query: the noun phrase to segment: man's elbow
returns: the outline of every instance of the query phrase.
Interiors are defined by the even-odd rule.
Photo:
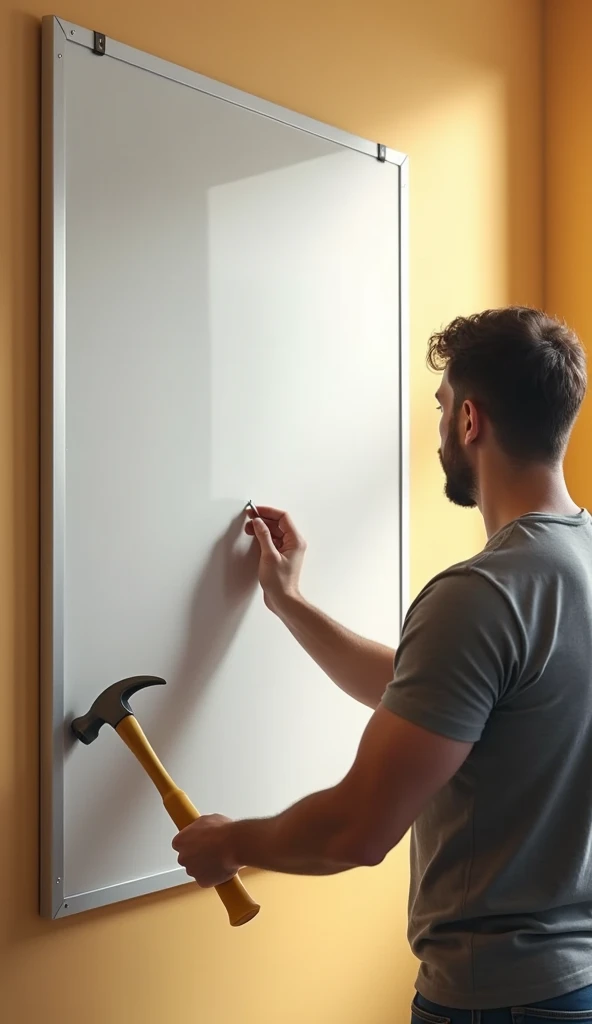
[[[374,835],[371,828],[354,827],[340,837],[338,855],[340,862],[345,864],[350,868],[375,867],[381,864],[389,853],[398,843],[403,836],[389,837],[388,841],[384,836]]]

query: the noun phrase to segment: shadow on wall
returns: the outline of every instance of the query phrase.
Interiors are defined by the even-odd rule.
[[[38,847],[36,826],[38,811],[38,611],[39,587],[38,508],[38,438],[39,423],[38,380],[39,312],[38,179],[39,155],[40,26],[36,18],[12,11],[6,28],[9,38],[5,50],[10,67],[11,102],[6,104],[8,120],[5,133],[7,213],[0,235],[7,247],[2,263],[8,281],[3,343],[7,394],[0,405],[4,421],[0,436],[4,510],[8,540],[2,613],[5,633],[1,648],[6,659],[1,687],[6,717],[0,723],[0,744],[6,756],[8,779],[2,779],[2,816],[5,824],[0,841],[0,868],[13,896],[3,898],[0,936],[27,938],[37,930]]]
[[[177,667],[167,679],[167,692],[160,712],[150,728],[148,738],[166,769],[170,750],[179,743],[187,724],[193,720],[191,712],[203,697],[239,628],[257,587],[258,551],[257,541],[253,541],[247,550],[238,548],[246,516],[240,515],[234,519],[227,531],[218,539],[196,584],[186,632],[185,648],[181,651]],[[139,770],[126,772],[123,777],[110,780],[101,791],[100,798],[93,806],[93,819],[100,823],[108,820],[109,828],[101,833],[90,829],[80,847],[80,856],[84,856],[87,864],[101,863],[103,844],[129,824],[129,808],[137,806],[140,799],[148,796],[154,804],[154,813],[167,814],[158,808],[159,796],[145,773]],[[69,747],[75,746],[68,721],[66,727]],[[199,794],[188,794],[191,798],[199,805]],[[175,854],[171,851],[171,868],[175,867]],[[138,708],[138,720],[142,724],[143,715]]]
[[[478,551],[484,543],[484,530],[478,513],[455,508],[443,498],[443,475],[436,454],[439,445],[438,418],[434,396],[438,377],[425,368],[425,355],[428,336],[460,314],[469,314],[488,307],[514,303],[542,305],[542,260],[532,257],[533,244],[540,251],[541,165],[523,160],[524,148],[537,158],[541,132],[540,118],[524,126],[528,104],[512,104],[512,88],[500,71],[484,71],[462,92],[443,96],[430,112],[430,138],[445,151],[447,138],[454,136],[458,141],[447,160],[435,170],[426,160],[414,175],[411,162],[411,222],[417,232],[412,231],[411,254],[412,309],[420,311],[413,318],[411,357],[412,460],[411,465],[412,592],[416,592],[435,572]],[[430,198],[415,208],[413,187]],[[437,197],[429,182],[437,174],[443,194]],[[455,281],[447,281],[441,267],[448,262]]]
[[[533,5],[473,4],[468,0],[448,5],[422,0],[397,12],[398,33],[380,39],[377,55],[376,101],[372,118],[373,134],[410,155],[411,403],[411,587],[414,594],[434,573],[480,549],[485,538],[479,515],[454,508],[443,498],[443,481],[438,459],[438,419],[433,397],[436,377],[425,368],[425,351],[428,335],[459,314],[512,303],[543,304],[542,217],[542,29],[540,13]],[[380,63],[390,59],[398,82],[406,84],[403,100],[383,91],[378,82]],[[347,95],[354,117],[362,126],[365,113],[356,97]],[[501,26],[507,26],[500,46]]]

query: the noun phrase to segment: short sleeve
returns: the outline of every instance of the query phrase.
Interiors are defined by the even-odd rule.
[[[383,705],[397,715],[428,730],[457,741],[474,742],[479,740],[493,708],[516,676],[519,653],[519,635],[514,613],[508,601],[493,583],[472,569],[465,568],[448,572],[434,579],[414,602],[407,616],[395,660],[394,677],[383,697]]]

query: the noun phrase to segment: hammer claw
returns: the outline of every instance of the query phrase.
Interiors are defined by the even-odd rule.
[[[75,718],[71,723],[71,727],[74,734],[82,743],[88,745],[96,739],[102,726],[106,723],[114,728],[125,718],[133,714],[129,701],[132,695],[145,687],[157,685],[165,685],[166,681],[162,678],[153,676],[135,676],[118,681],[103,691],[95,701],[86,715]]]

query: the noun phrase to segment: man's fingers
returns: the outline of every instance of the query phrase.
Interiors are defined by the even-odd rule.
[[[286,511],[272,507],[259,505],[257,507],[260,514],[267,522],[276,526],[280,535],[291,532],[298,537],[298,532],[293,521],[290,516]],[[271,532],[274,532],[273,527]]]
[[[265,521],[273,536],[280,537],[287,533],[292,533],[296,539],[299,539],[299,535],[295,525],[289,514],[283,510],[268,506],[258,505],[257,508],[261,518]]]
[[[284,534],[281,530],[277,521],[271,519],[263,518],[263,521],[269,530],[272,536],[280,541]],[[252,536],[254,535],[253,522],[256,517],[252,517],[247,523],[245,527],[246,533]]]
[[[254,535],[258,540],[262,553],[272,554],[275,558],[276,552],[274,541],[268,528],[262,518],[254,518],[251,523]]]

